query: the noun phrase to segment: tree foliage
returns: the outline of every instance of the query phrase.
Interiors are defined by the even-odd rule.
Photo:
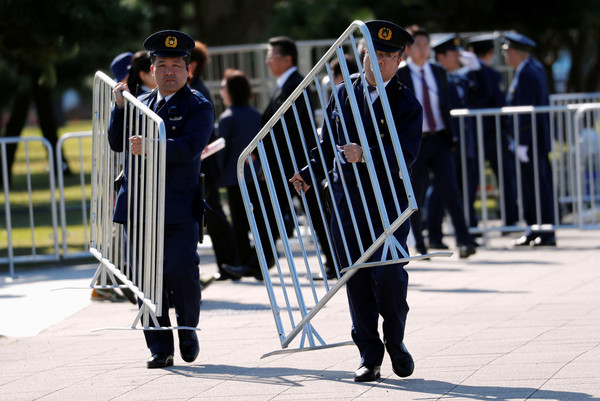
[[[106,71],[112,58],[120,52],[139,50],[149,33],[163,29],[181,29],[210,46],[218,46],[264,42],[271,36],[288,35],[299,40],[334,38],[340,35],[353,20],[387,19],[404,26],[418,23],[432,32],[470,32],[504,30],[516,30],[533,38],[539,45],[535,54],[549,67],[556,60],[561,49],[569,50],[572,62],[568,91],[594,91],[600,89],[600,3],[596,0],[572,0],[567,6],[557,0],[533,0],[526,2],[515,0],[457,0],[450,2],[443,0],[221,0],[54,0],[50,2],[41,0],[0,0],[0,92],[9,94],[19,82],[19,74],[30,68],[41,69],[39,79],[47,85],[79,86],[98,69]],[[11,98],[5,95],[0,98],[0,108]]]

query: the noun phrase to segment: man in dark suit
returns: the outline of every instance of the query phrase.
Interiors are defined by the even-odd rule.
[[[403,188],[391,135],[397,135],[401,145],[405,162],[409,169],[417,157],[421,140],[422,109],[412,92],[402,85],[395,74],[406,45],[412,43],[412,36],[400,26],[387,21],[375,20],[366,23],[372,38],[377,58],[374,68],[379,67],[397,132],[390,134],[376,84],[369,53],[364,53],[363,64],[368,90],[358,75],[352,75],[352,84],[356,98],[371,101],[375,117],[372,121],[367,103],[360,111],[371,160],[366,160],[354,119],[344,82],[335,87],[340,103],[339,108],[332,98],[326,110],[327,123],[323,125],[321,146],[325,160],[321,159],[318,148],[311,151],[310,166],[318,180],[328,173],[323,166],[333,166],[332,181],[334,200],[340,215],[333,214],[331,228],[337,257],[342,268],[352,265],[361,255],[361,243],[365,250],[371,240],[369,219],[377,237],[384,230],[368,170],[369,163],[375,169],[381,188],[384,205],[391,222],[398,217],[383,158],[387,159],[400,209],[405,210],[409,204]],[[404,268],[405,262],[359,269],[346,283],[352,322],[352,337],[360,352],[361,364],[354,374],[354,380],[358,382],[374,381],[380,377],[380,368],[386,349],[391,358],[393,371],[400,377],[410,376],[414,369],[414,362],[404,343],[406,319],[409,307],[406,300],[408,283],[408,275]],[[313,183],[308,165],[295,174],[290,180],[298,193],[306,192]],[[393,234],[405,250],[410,224],[404,223]],[[359,191],[345,190],[343,182],[347,189],[356,188],[359,182],[354,172],[355,167],[363,187],[366,201],[363,205]],[[378,321],[380,314],[383,319],[383,342],[378,334]],[[382,247],[375,252],[370,261],[382,260]],[[346,121],[348,142],[341,121]],[[332,145],[327,126],[331,128],[334,141]],[[378,133],[383,146],[379,147]],[[356,220],[356,233],[352,219]],[[344,238],[348,243],[345,251]]]
[[[514,152],[509,149],[509,139],[507,131],[502,129],[496,135],[495,118],[490,116],[482,118],[483,132],[483,142],[485,159],[488,161],[498,180],[500,180],[501,175],[503,179],[502,192],[505,213],[503,217],[505,226],[514,226],[518,220],[516,200],[516,190]],[[484,34],[471,37],[468,41],[469,48],[477,57],[480,64],[480,70],[474,75],[477,80],[478,88],[476,95],[471,98],[471,104],[473,108],[499,108],[505,105],[506,97],[501,73],[490,67],[494,54],[495,35],[491,34]],[[498,150],[501,150],[502,172],[500,175],[500,164],[498,160]],[[498,139],[500,144],[500,149],[498,149]]]
[[[519,115],[518,120],[519,141],[515,145],[521,168],[521,183],[523,199],[524,215],[529,228],[525,234],[515,242],[515,246],[556,246],[556,237],[553,229],[546,229],[540,225],[552,225],[554,221],[553,211],[554,201],[552,186],[552,172],[549,160],[549,154],[551,150],[551,141],[548,114],[536,114],[536,132],[533,131],[531,115]],[[537,45],[534,41],[524,35],[516,33],[506,33],[503,48],[504,54],[507,64],[516,69],[515,73],[507,94],[506,106],[545,106],[549,104],[549,89],[545,71],[542,64],[535,58],[531,56],[531,51]],[[537,214],[536,203],[539,203],[541,215]],[[537,177],[534,164],[537,157]],[[534,134],[537,144],[534,148]]]
[[[212,105],[198,92],[190,89],[187,85],[189,54],[194,45],[193,39],[186,34],[178,31],[162,31],[149,36],[144,43],[144,47],[151,51],[152,73],[159,87],[150,93],[139,96],[140,101],[156,112],[165,121],[166,137],[166,183],[164,209],[164,250],[162,312],[157,322],[163,327],[170,327],[169,307],[174,305],[178,324],[182,326],[196,327],[199,319],[201,292],[199,277],[199,257],[196,250],[199,237],[198,225],[201,209],[198,199],[199,192],[200,154],[207,144],[212,131],[214,114]],[[111,115],[109,130],[109,142],[113,151],[128,153],[129,146],[133,155],[141,155],[145,148],[143,136],[137,135],[123,139],[124,111],[124,100],[122,91],[130,91],[125,83],[115,85],[116,106]],[[174,343],[172,330],[145,330],[144,335],[152,356],[147,362],[147,368],[161,368],[173,365]],[[134,188],[143,188],[142,184],[135,185],[140,178],[139,172],[129,172],[127,159],[123,182],[117,197],[113,220],[118,223],[127,224],[128,205],[134,198],[130,191]],[[194,330],[178,330],[180,356],[187,362],[195,361],[199,351],[198,339]],[[137,248],[153,244],[131,244]],[[125,227],[125,233],[136,228]]]
[[[476,252],[476,244],[467,229],[464,214],[460,200],[461,196],[458,185],[453,149],[456,139],[451,127],[449,110],[449,88],[445,69],[429,62],[430,47],[428,33],[420,28],[412,32],[416,42],[410,46],[410,55],[405,65],[397,70],[398,79],[413,92],[423,107],[424,114],[423,123],[423,139],[419,156],[413,167],[412,179],[415,196],[419,209],[411,217],[411,228],[416,241],[416,248],[419,253],[426,254],[427,250],[423,235],[423,225],[422,210],[424,206],[430,171],[434,174],[432,185],[439,190],[452,221],[460,257],[465,258]]]
[[[294,111],[290,108],[284,115],[287,133],[280,121],[273,128],[273,138],[267,137],[264,140],[266,154],[272,172],[280,208],[286,222],[287,235],[291,236],[293,232],[293,223],[284,187],[287,178],[295,173],[292,157],[287,146],[286,135],[290,142],[297,165],[305,165],[308,161],[304,155],[303,139],[306,143],[307,150],[316,146],[310,117],[311,109],[301,96],[295,103],[301,125],[297,126]],[[266,59],[270,74],[277,78],[277,89],[272,96],[269,103],[262,116],[262,126],[266,125],[282,105],[300,84],[304,78],[298,71],[297,64],[298,53],[295,42],[289,37],[282,36],[270,38]],[[320,219],[314,219],[313,225],[322,251],[325,257],[325,264],[328,278],[333,278],[336,274],[325,227]],[[275,236],[278,232],[276,225],[268,228],[262,218],[262,213],[256,213],[259,233],[269,267],[275,265],[275,258],[269,245],[268,229]],[[262,279],[258,256],[245,266],[223,266],[224,270],[236,277],[253,276],[258,279]],[[311,215],[320,215],[320,207],[314,191],[307,198],[308,209]],[[277,152],[281,159],[283,171],[279,170],[276,163]],[[270,216],[268,221],[275,223],[274,216]],[[258,199],[253,205],[259,205]],[[257,192],[251,191],[251,196]],[[273,212],[267,211],[268,215]],[[260,190],[264,194],[265,190]]]

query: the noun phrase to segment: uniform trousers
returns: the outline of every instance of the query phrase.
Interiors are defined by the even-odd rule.
[[[442,131],[431,135],[424,134],[419,154],[412,168],[412,177],[413,189],[419,209],[411,217],[411,226],[417,245],[424,245],[422,209],[425,205],[425,200],[429,179],[429,172],[433,173],[432,185],[439,190],[454,227],[457,245],[469,244],[472,240],[467,228],[461,202],[461,196],[458,185],[455,162],[455,157],[452,151],[452,145],[451,138]]]
[[[539,224],[552,224],[554,220],[553,212],[554,200],[552,188],[552,176],[550,163],[547,156],[543,154],[539,154],[538,159],[539,163],[538,174],[538,182],[536,184],[533,157],[530,150],[529,155],[529,162],[520,164],[522,178],[521,183],[523,199],[524,215],[526,221],[528,225]],[[536,207],[536,186],[539,188],[539,197],[541,215],[539,220]],[[555,236],[553,232],[543,232],[539,235],[543,238]]]
[[[406,320],[409,309],[407,301],[408,275],[404,268],[405,262],[383,266],[360,269],[347,281],[346,287],[352,323],[351,335],[359,350],[362,364],[381,365],[385,351],[385,344],[400,345],[404,338]],[[350,211],[346,204],[342,190],[334,185],[334,193],[344,233],[341,233],[335,213],[332,218],[331,231],[337,256],[341,269],[349,266],[361,256],[359,241],[355,233],[350,216]],[[362,208],[359,194],[355,191],[350,194],[363,248],[367,249],[372,243],[365,214]],[[406,241],[410,228],[408,221],[397,229],[394,235],[403,248],[406,249]],[[376,238],[384,231],[380,220],[373,219],[373,226]],[[381,260],[382,246],[371,256],[370,261]],[[380,315],[383,319],[383,342],[378,331],[378,320]],[[345,236],[350,259],[346,255],[343,236]],[[402,211],[407,207],[407,202],[401,202]],[[395,219],[394,215],[390,214],[390,220]]]
[[[197,252],[197,246],[199,237],[198,228],[198,222],[184,224],[165,224],[164,237],[163,292],[161,316],[157,318],[160,327],[170,327],[169,308],[174,307],[178,326],[197,327],[199,320],[201,297],[201,290],[199,276],[199,256]],[[147,345],[152,354],[161,353],[174,355],[174,339],[172,330],[145,330],[144,334]],[[180,340],[190,334],[190,330],[178,330]],[[151,320],[149,326],[155,326]],[[137,304],[142,305],[139,299]]]

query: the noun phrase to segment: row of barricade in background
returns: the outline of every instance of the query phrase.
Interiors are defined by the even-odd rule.
[[[88,160],[91,149],[85,143],[92,137],[92,132],[71,132],[64,135],[59,139],[55,155],[48,140],[38,137],[0,138],[0,163],[4,183],[7,179],[4,166],[6,162],[6,145],[19,144],[25,148],[25,178],[29,191],[26,201],[26,210],[15,210],[9,187],[5,186],[0,189],[2,234],[0,238],[0,248],[5,250],[0,256],[0,264],[8,264],[13,276],[15,263],[55,261],[89,256],[89,219],[90,183],[86,177],[84,161]],[[600,222],[600,123],[599,116],[600,105],[593,103],[600,101],[600,93],[582,93],[578,94],[551,95],[551,105],[544,108],[513,108],[452,111],[456,118],[494,116],[509,118],[513,115],[545,113],[550,115],[552,142],[551,161],[553,172],[555,223],[558,227],[572,227],[583,228],[596,227]],[[475,231],[480,232],[507,229],[499,220],[504,214],[499,194],[502,190],[502,179],[485,174],[479,177],[478,199],[481,205],[481,223]],[[65,147],[70,148],[72,173],[78,178],[76,188],[71,185],[71,190],[81,195],[77,204],[66,205],[63,170],[57,167],[55,160],[62,160]],[[13,222],[15,214],[27,216],[27,226],[19,225],[19,229],[28,230],[27,236],[31,239],[28,252],[23,251],[16,255],[13,250]],[[43,147],[48,155],[47,163],[42,171],[34,171],[30,168],[29,147],[33,144]],[[36,244],[35,228],[46,227],[52,240],[51,252],[40,253]],[[50,199],[42,199],[47,205],[43,210],[51,216],[37,219],[35,192],[40,190],[40,186],[49,193]],[[487,171],[482,148],[477,151],[480,171]],[[498,199],[498,206],[495,215],[491,212],[486,199]],[[83,228],[74,232],[68,227],[73,225],[73,220]],[[69,243],[74,237],[78,243],[84,242],[82,246]],[[481,129],[476,135],[484,135]],[[43,179],[32,179],[40,175]]]
[[[517,152],[511,152],[507,161],[514,164],[516,173],[516,203],[518,211],[517,225],[507,225],[506,199],[504,195],[503,162],[507,162],[501,143],[503,128],[502,119],[514,122],[511,134],[518,144],[519,135],[517,119],[525,116],[535,122],[537,116],[549,117],[551,141],[550,161],[552,169],[553,211],[552,225],[556,228],[600,228],[600,93],[552,95],[550,106],[525,106],[488,109],[452,110],[451,114],[460,120],[460,143],[465,144],[466,119],[474,119],[477,149],[476,154],[478,177],[469,177],[467,163],[467,148],[461,145],[460,154],[463,207],[467,220],[469,216],[469,180],[477,179],[477,198],[480,208],[480,223],[470,231],[483,234],[485,241],[490,231],[521,231],[525,228],[523,206],[524,200],[520,183],[521,177]],[[498,177],[491,176],[496,185],[489,185],[490,167],[484,146],[485,135],[491,135],[496,141],[495,151],[499,166]],[[539,176],[534,176],[537,225],[542,226],[541,205],[549,201],[541,196]],[[539,127],[534,123],[532,127],[532,138],[534,171],[538,171],[540,161],[537,157]],[[490,219],[490,207],[488,201],[491,197],[497,200],[496,219]],[[483,118],[493,119],[494,131],[484,131]]]

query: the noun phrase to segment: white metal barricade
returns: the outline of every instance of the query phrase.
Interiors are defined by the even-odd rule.
[[[15,275],[14,268],[14,262],[55,261],[59,259],[59,245],[57,229],[57,215],[55,193],[54,156],[50,142],[46,138],[32,137],[8,137],[0,139],[0,161],[2,165],[3,183],[4,213],[7,236],[7,257],[0,257],[0,263],[8,263],[11,277]],[[25,177],[28,195],[27,202],[27,209],[18,212],[26,212],[28,217],[30,242],[29,251],[15,256],[13,240],[13,225],[12,221],[13,213],[11,209],[11,198],[7,166],[7,144],[16,144],[23,143],[25,147],[25,158],[26,172]],[[43,202],[47,202],[50,209],[53,253],[40,254],[37,249],[36,242],[36,210],[39,206],[39,199],[34,199],[34,191],[39,190],[38,185],[42,185],[45,192],[49,190],[50,199],[44,199]],[[31,144],[36,142],[40,143],[45,149],[48,156],[48,164],[44,171],[32,171],[30,150]],[[43,180],[34,179],[34,175],[43,175]]]
[[[144,329],[150,329],[150,318],[155,326],[151,329],[173,329],[160,328],[156,318],[161,313],[163,274],[164,200],[165,190],[166,142],[164,121],[130,94],[125,92],[125,114],[123,132],[123,142],[133,135],[141,135],[145,140],[144,156],[134,156],[128,146],[122,145],[129,153],[126,159],[123,153],[113,152],[109,146],[108,136],[109,122],[114,103],[113,89],[116,83],[105,74],[97,71],[94,82],[92,169],[91,182],[92,189],[90,219],[90,251],[100,263],[90,286],[98,288],[127,286],[143,302],[131,328],[135,328],[140,320]],[[129,171],[127,221],[125,227],[112,221],[116,196],[115,181],[124,167]]]
[[[479,195],[481,207],[481,225],[473,231],[482,233],[485,239],[488,232],[524,230],[526,226],[523,216],[523,199],[519,161],[517,153],[511,153],[510,160],[514,163],[516,174],[516,187],[519,222],[516,226],[507,226],[503,179],[497,179],[500,194],[499,199],[500,223],[495,225],[490,222],[487,198],[489,197],[486,179],[486,162],[483,141],[484,135],[494,135],[497,140],[497,155],[500,173],[503,171],[503,154],[506,150],[500,146],[500,137],[503,128],[500,119],[508,119],[514,123],[510,134],[517,144],[519,139],[518,119],[520,115],[530,116],[533,123],[538,115],[550,115],[553,121],[565,121],[565,135],[552,134],[550,158],[553,180],[553,227],[582,227],[596,223],[588,209],[593,207],[598,198],[598,178],[600,174],[600,168],[598,164],[598,133],[600,129],[600,116],[597,110],[598,103],[591,104],[568,104],[549,106],[524,106],[489,109],[456,109],[451,111],[451,115],[460,119],[475,118],[476,133]],[[537,225],[541,225],[541,203],[549,201],[540,197],[539,182],[539,174],[534,177]],[[533,150],[534,160],[530,160],[536,171],[539,169],[537,133],[537,127],[535,123],[532,126]],[[483,132],[483,117],[495,118],[495,132]],[[470,178],[466,171],[466,156],[464,146],[461,150],[462,180],[466,183]],[[461,121],[461,144],[465,141],[464,121]],[[468,195],[463,189],[463,199],[467,199]]]
[[[77,141],[78,151],[78,164],[80,167],[78,172],[80,200],[77,210],[80,214],[84,247],[79,252],[69,251],[69,237],[71,234],[68,230],[68,213],[65,196],[64,173],[62,168],[57,169],[58,186],[60,197],[60,224],[62,235],[62,258],[67,259],[80,257],[84,255],[89,255],[89,231],[88,223],[89,203],[88,201],[89,193],[86,189],[86,184],[84,168],[84,151],[82,141],[84,139],[92,137],[92,132],[88,131],[82,132],[72,132],[62,135],[57,143],[55,160],[63,161],[63,147],[72,141]]]
[[[240,156],[238,163],[238,177],[265,283],[282,348],[287,348],[296,336],[302,332],[299,349],[274,352],[291,352],[346,344],[327,345],[310,322],[331,298],[358,269],[384,265],[429,257],[433,254],[412,258],[392,234],[405,222],[417,207],[404,157],[368,30],[363,22],[355,21],[331,47]],[[327,74],[333,83],[333,76],[329,63],[335,59],[340,61],[353,117],[344,121],[340,118],[348,142],[347,124],[355,124],[365,156],[369,182],[361,182],[356,165],[353,171],[359,185],[348,189],[345,179],[341,179],[347,206],[350,210],[354,210],[350,201],[349,192],[360,194],[363,210],[377,210],[384,229],[382,235],[375,235],[371,216],[366,212],[371,238],[362,242],[371,244],[360,249],[361,255],[356,261],[349,257],[347,235],[339,222],[340,212],[335,202],[330,202],[331,215],[336,216],[344,248],[336,251],[345,253],[352,262],[351,266],[339,266],[333,261],[339,279],[333,286],[326,277],[326,270],[320,254],[323,247],[332,246],[333,242],[325,198],[334,196],[331,166],[324,166],[326,189],[319,191],[312,169],[313,187],[319,205],[318,210],[310,210],[305,192],[301,197],[301,206],[297,208],[292,199],[291,187],[288,182],[290,172],[284,169],[285,162],[291,160],[295,171],[304,166],[310,158],[307,143],[314,142],[319,143],[319,135],[313,114],[314,106],[325,110],[328,102],[318,74]],[[390,163],[384,156],[385,174],[377,173],[374,166],[359,107],[363,107],[363,99],[355,96],[344,54],[343,44],[350,42],[349,53],[360,67],[359,78],[367,86],[354,33],[362,34],[373,64],[369,66],[374,72],[388,129],[392,138],[395,160]],[[390,210],[384,205],[382,187],[391,190],[395,206]],[[317,222],[325,225],[327,237],[317,240],[314,227]],[[288,234],[284,210],[289,210],[295,236]],[[310,229],[309,235],[303,236],[298,214],[302,214]],[[274,257],[275,268],[270,272],[267,255],[277,255],[281,249],[285,258]],[[408,195],[408,207],[402,208],[397,195],[402,190]],[[375,193],[376,204],[366,204],[365,191]],[[391,171],[395,171],[402,180],[403,188],[396,188]],[[367,101],[371,123],[378,127],[372,105]],[[335,92],[332,101],[339,112],[343,101]],[[316,105],[310,104],[310,86],[316,88]],[[308,128],[302,124],[302,113],[307,113],[311,123]],[[372,260],[372,256],[380,247],[383,251],[381,260]],[[320,272],[324,283],[317,285],[312,277]],[[353,234],[360,238],[357,222],[353,219]],[[326,125],[331,143],[335,143],[332,128]],[[377,135],[378,150],[384,154],[382,139]],[[252,160],[259,156],[261,169],[257,171]],[[317,150],[321,155],[328,150],[318,145]],[[262,239],[258,227],[262,224],[263,232]],[[295,139],[301,142],[292,149]],[[440,252],[444,257],[452,254]]]

